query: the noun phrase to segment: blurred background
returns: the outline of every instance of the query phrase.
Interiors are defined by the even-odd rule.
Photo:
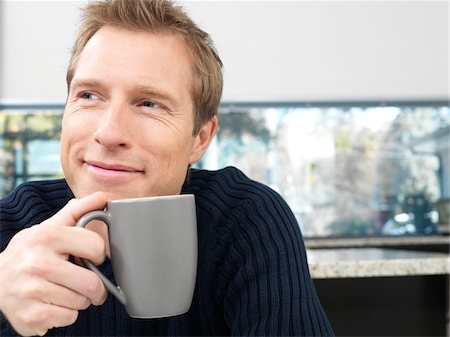
[[[211,34],[224,63],[225,85],[220,112],[220,128],[216,139],[197,167],[214,170],[229,165],[237,166],[252,178],[268,184],[285,198],[294,212],[306,237],[404,235],[448,233],[449,221],[450,176],[449,43],[449,6],[447,1],[240,1],[181,1],[180,3],[201,27]],[[66,94],[65,73],[83,1],[6,1],[1,2],[0,117],[0,196],[4,196],[20,183],[32,179],[44,179],[62,176],[59,161],[59,133]]]

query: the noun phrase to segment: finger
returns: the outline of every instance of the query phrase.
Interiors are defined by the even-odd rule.
[[[71,325],[75,322],[78,316],[78,311],[44,303],[42,302],[36,302],[26,308],[28,309],[16,317],[15,316],[13,327],[22,335],[38,335],[42,336],[46,334],[49,329]]]
[[[97,192],[95,193],[80,199],[73,199],[68,202],[61,210],[52,217],[42,223],[61,226],[74,226],[80,217],[89,211],[105,209],[107,198],[106,194],[102,192]]]
[[[78,316],[78,310],[70,309],[63,307],[58,306],[49,304],[46,304],[40,308],[40,312],[36,315],[38,319],[42,317],[41,321],[41,327],[49,329],[72,325],[77,320]]]
[[[66,261],[59,261],[51,266],[51,270],[48,277],[48,281],[69,289],[89,299],[92,304],[97,305],[103,304],[107,296],[107,292],[100,278],[92,271],[88,269]]]
[[[40,247],[52,257],[56,253],[62,255],[67,259],[68,254],[88,259],[97,264],[103,263],[105,256],[105,242],[101,236],[96,232],[76,227],[54,226],[42,223],[40,225],[31,227],[30,229],[25,229],[29,232],[30,242],[34,248]],[[45,269],[50,266],[45,265]]]
[[[86,297],[72,290],[57,284],[51,282],[40,280],[40,282],[32,282],[32,284],[28,285],[28,290],[31,295],[35,298],[45,303],[76,310],[83,310],[87,308],[91,304],[90,300]]]
[[[99,264],[103,262],[105,258],[105,242],[101,236],[96,232],[77,227],[51,226],[41,224],[39,230],[42,231],[40,240],[46,242],[47,246],[51,246],[53,251],[65,255],[69,254],[78,257],[88,259],[94,263]]]
[[[45,303],[51,304],[70,309],[77,310],[83,310],[88,308],[91,304],[90,299],[78,293],[64,287],[51,283],[50,282],[50,287],[53,289],[49,289],[49,293],[44,299]]]

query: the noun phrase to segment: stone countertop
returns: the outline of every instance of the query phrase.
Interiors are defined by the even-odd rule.
[[[450,236],[429,235],[431,236],[394,236],[372,237],[339,238],[304,238],[306,248],[328,248],[351,247],[378,247],[401,246],[428,245],[450,245]]]
[[[307,253],[311,275],[315,279],[342,278],[380,277],[385,276],[402,276],[450,274],[450,256],[445,253],[426,252],[381,248],[343,248],[339,249],[307,249]]]

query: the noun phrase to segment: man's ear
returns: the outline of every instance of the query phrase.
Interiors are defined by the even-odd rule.
[[[214,137],[218,127],[218,120],[217,115],[203,125],[198,133],[195,137],[193,148],[189,159],[189,163],[192,164],[198,161],[206,150]]]

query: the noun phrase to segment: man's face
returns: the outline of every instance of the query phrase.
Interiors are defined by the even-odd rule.
[[[193,101],[190,90],[192,80],[191,59],[185,45],[178,36],[136,32],[103,26],[90,40],[81,54],[69,90],[69,94],[64,114],[61,141],[61,162],[66,179],[76,197],[82,197],[97,191],[107,191],[112,199],[174,194],[178,194],[185,179],[188,166],[200,158],[215,131],[216,120],[205,131],[203,127],[198,136],[193,136]]]

